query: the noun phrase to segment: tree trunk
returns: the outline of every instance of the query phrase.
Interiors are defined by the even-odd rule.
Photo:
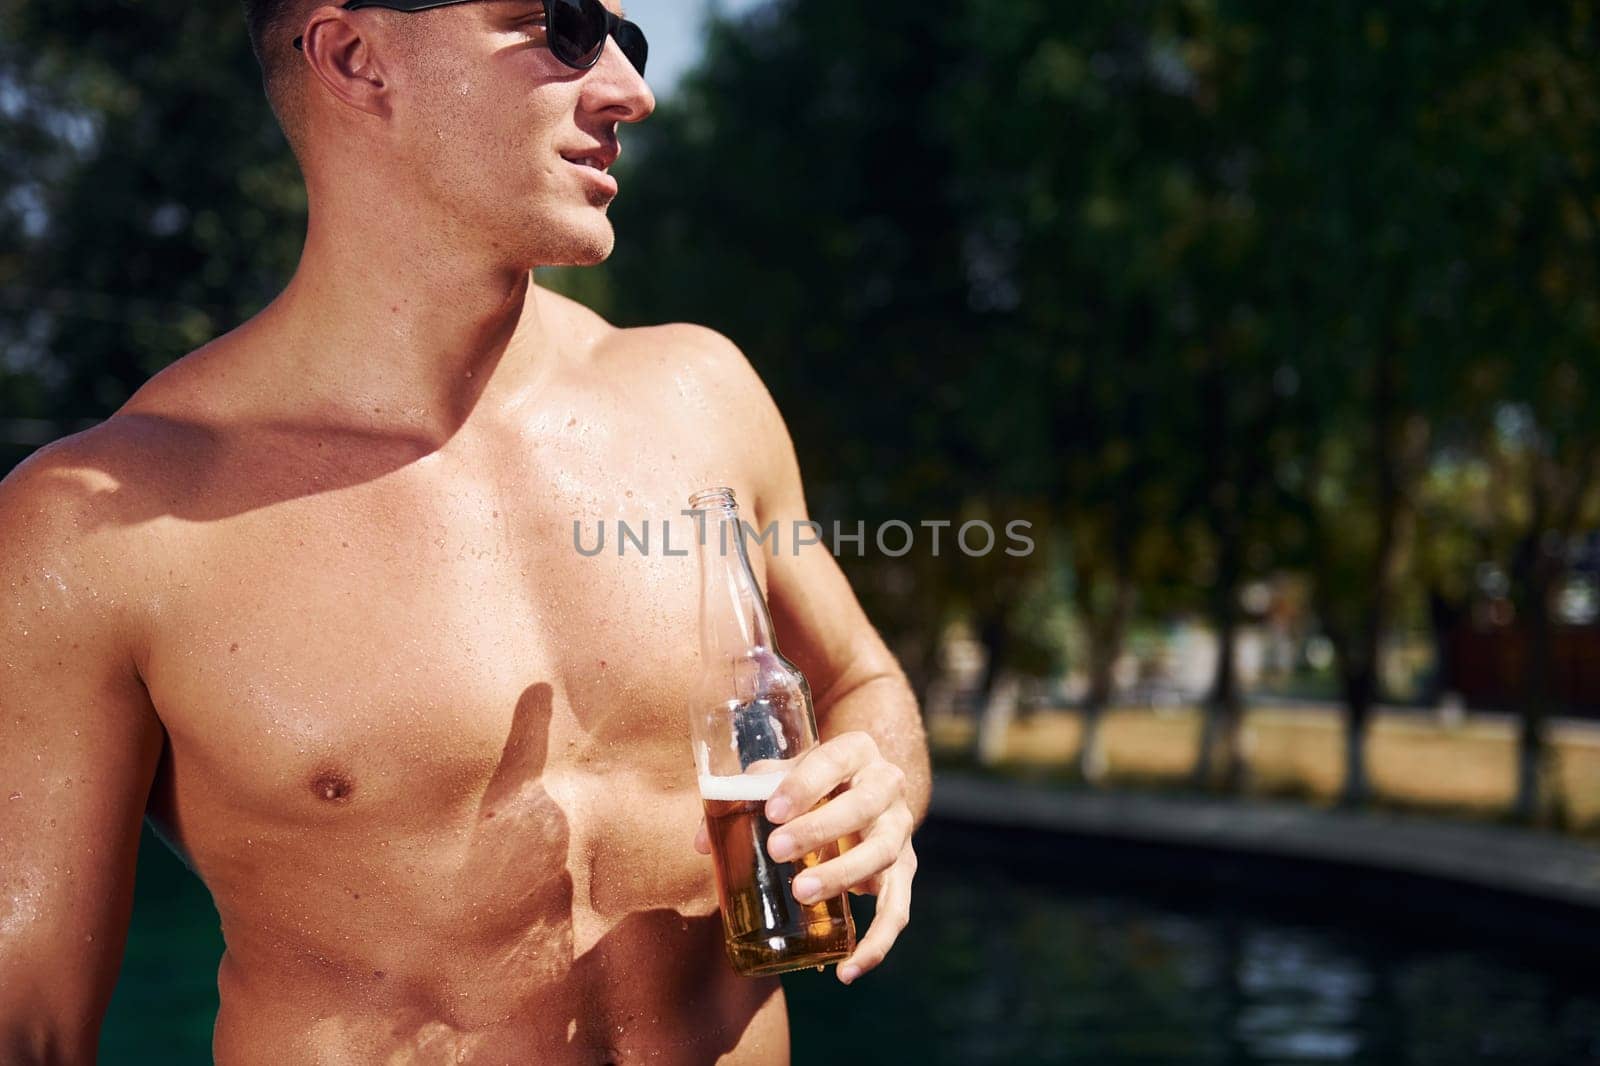
[[[1324,623],[1334,644],[1346,698],[1345,775],[1340,801],[1345,806],[1362,806],[1371,795],[1364,753],[1373,707],[1379,695],[1381,636],[1388,622],[1394,570],[1402,539],[1402,525],[1407,514],[1408,485],[1412,487],[1426,451],[1427,432],[1408,434],[1398,401],[1398,367],[1391,347],[1379,353],[1374,369],[1373,422],[1376,542],[1363,606],[1353,614],[1354,624]],[[1324,619],[1334,619],[1334,613],[1324,610]],[[1326,603],[1332,590],[1323,588]]]
[[[1370,723],[1379,692],[1382,619],[1386,617],[1386,590],[1381,586],[1373,591],[1364,611],[1360,612],[1361,624],[1347,628],[1324,625],[1333,644],[1345,703],[1344,776],[1338,803],[1343,807],[1364,806],[1371,794],[1365,755]],[[1386,553],[1379,552],[1379,560],[1386,559]],[[1379,574],[1387,572],[1380,565]]]
[[[1514,816],[1521,823],[1535,825],[1545,820],[1555,820],[1545,782],[1554,776],[1544,717],[1525,708],[1521,719],[1517,763],[1517,788],[1514,806]]]
[[[1435,587],[1430,587],[1427,591],[1430,634],[1434,663],[1421,698],[1424,706],[1439,707],[1446,697],[1457,690],[1451,642],[1466,613],[1464,605],[1446,596]]]
[[[1114,667],[1116,650],[1101,647],[1091,651],[1090,681],[1082,710],[1081,735],[1076,761],[1076,769],[1083,780],[1096,784],[1103,779],[1107,768],[1101,727],[1105,710],[1110,700],[1113,682],[1112,673]]]
[[[979,687],[977,706],[978,712],[972,743],[972,755],[980,764],[989,765],[1000,756],[1015,710],[1016,687],[1003,685],[1011,639],[1008,613],[1001,604],[983,615],[978,627],[979,640],[985,651],[985,664]]]
[[[1355,668],[1344,677],[1346,708],[1345,755],[1345,773],[1339,801],[1343,807],[1363,807],[1371,794],[1366,768],[1365,751],[1376,687],[1376,657]]]
[[[1246,776],[1246,765],[1243,747],[1243,702],[1239,688],[1236,664],[1237,610],[1226,608],[1218,612],[1218,649],[1213,680],[1204,703],[1200,743],[1191,778],[1194,787],[1214,788],[1231,793],[1241,790]]]
[[[1079,776],[1092,783],[1102,780],[1107,769],[1101,726],[1104,714],[1113,696],[1115,664],[1120,654],[1127,617],[1131,609],[1133,592],[1131,579],[1120,573],[1115,576],[1109,604],[1097,611],[1093,588],[1080,573],[1077,590],[1078,603],[1088,635],[1089,682],[1082,712],[1081,738],[1076,761]]]
[[[1242,703],[1236,666],[1237,635],[1240,623],[1239,590],[1244,575],[1243,517],[1265,468],[1259,441],[1235,437],[1234,392],[1229,379],[1227,357],[1229,346],[1218,336],[1209,347],[1209,357],[1201,392],[1209,441],[1204,453],[1205,494],[1204,514],[1217,546],[1217,566],[1210,599],[1210,611],[1218,642],[1216,664],[1210,689],[1203,705],[1201,735],[1191,778],[1196,787],[1216,787],[1228,792],[1238,791],[1243,777]]]
[[[1600,475],[1600,440],[1580,449],[1575,461],[1566,465],[1551,454],[1544,455],[1532,481],[1532,521],[1516,555],[1512,570],[1522,577],[1523,601],[1520,605],[1527,638],[1522,680],[1523,702],[1518,759],[1518,778],[1515,812],[1520,821],[1562,825],[1566,822],[1565,795],[1556,772],[1554,751],[1548,743],[1547,728],[1554,701],[1552,684],[1554,628],[1550,601],[1567,572],[1566,545],[1581,526],[1592,486]]]
[[[1553,626],[1549,604],[1555,582],[1556,561],[1549,558],[1541,545],[1531,548],[1538,556],[1528,569],[1528,585],[1523,606],[1524,630],[1526,637],[1522,683],[1522,709],[1519,735],[1517,788],[1514,809],[1516,819],[1527,824],[1560,823],[1565,812],[1560,811],[1558,782],[1552,766],[1553,752],[1548,743],[1548,721],[1552,704],[1551,689]]]
[[[984,766],[995,766],[1005,757],[1011,724],[1015,718],[1020,688],[1020,680],[1009,672],[1003,672],[990,688],[981,711],[976,742],[977,761]]]

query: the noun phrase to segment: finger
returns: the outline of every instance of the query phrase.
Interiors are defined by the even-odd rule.
[[[873,832],[858,846],[828,861],[807,869],[795,877],[791,887],[796,899],[805,904],[842,894],[882,873],[895,863],[903,846],[895,829],[880,822],[880,829]]]
[[[693,845],[696,851],[704,855],[711,855],[711,848],[706,821],[702,818],[694,838]]]
[[[877,821],[897,805],[903,807],[904,775],[894,764],[879,763],[860,771],[850,789],[785,824],[769,838],[768,851],[776,861],[787,861],[858,833],[870,833]],[[911,821],[908,808],[903,819],[905,838],[909,840]],[[894,843],[896,852],[905,843],[903,839]]]
[[[815,806],[837,786],[848,781],[860,770],[871,762],[880,758],[876,743],[870,735],[861,731],[852,731],[832,738],[807,752],[784,778],[767,802],[765,812],[768,819],[775,823],[781,823]]]
[[[847,986],[860,976],[881,964],[909,921],[910,887],[915,865],[909,868],[897,868],[886,875],[883,890],[878,899],[874,918],[867,932],[858,943],[855,951],[836,970],[837,978]]]

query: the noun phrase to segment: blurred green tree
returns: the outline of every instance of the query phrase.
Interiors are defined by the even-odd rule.
[[[1509,27],[1494,52],[1435,107],[1433,118],[1465,175],[1455,198],[1467,218],[1469,310],[1474,365],[1463,378],[1471,409],[1479,413],[1481,449],[1499,491],[1476,512],[1479,529],[1510,577],[1521,672],[1517,812],[1526,821],[1562,819],[1547,734],[1553,710],[1555,601],[1567,577],[1572,545],[1579,534],[1600,525],[1600,373],[1600,169],[1594,150],[1600,142],[1600,81],[1593,60],[1600,42],[1600,21],[1592,3],[1552,6]]]
[[[33,414],[53,423],[45,439],[110,414],[149,374],[249,317],[285,284],[298,255],[304,227],[304,190],[294,162],[267,106],[238,6],[68,0],[62,3],[5,5],[0,14],[0,87],[9,119],[0,140],[7,193],[0,267],[0,330],[11,356],[0,378],[7,415]]]
[[[1298,385],[1293,410],[1299,441],[1290,480],[1302,519],[1316,614],[1336,653],[1347,718],[1344,800],[1360,803],[1368,791],[1363,752],[1372,710],[1380,695],[1380,649],[1392,623],[1437,423],[1461,394],[1453,387],[1471,359],[1459,330],[1465,296],[1459,267],[1467,250],[1453,195],[1459,179],[1445,139],[1430,124],[1434,102],[1462,80],[1495,46],[1505,18],[1491,5],[1337,5],[1313,10],[1254,4],[1263,46],[1272,49],[1271,78],[1258,83],[1254,95],[1276,101],[1264,151],[1274,170],[1268,202],[1280,243],[1281,343],[1292,347]]]

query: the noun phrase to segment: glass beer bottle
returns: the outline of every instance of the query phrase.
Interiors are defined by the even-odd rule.
[[[691,736],[715,870],[727,952],[736,972],[750,977],[840,962],[854,949],[855,931],[846,895],[804,904],[794,898],[792,884],[797,873],[839,855],[837,842],[787,862],[773,861],[766,847],[774,826],[764,815],[765,804],[789,769],[818,741],[811,695],[805,677],[776,649],[770,617],[749,562],[733,491],[723,487],[697,492],[689,501],[699,517],[701,674],[690,704]]]

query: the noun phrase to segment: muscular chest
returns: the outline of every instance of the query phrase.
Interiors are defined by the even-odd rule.
[[[397,803],[437,810],[480,800],[510,756],[526,778],[564,771],[633,774],[662,789],[690,779],[683,695],[697,668],[697,572],[692,523],[679,513],[698,478],[692,463],[653,462],[647,471],[624,455],[542,456],[535,450],[471,473],[425,468],[276,501],[185,531],[186,552],[162,597],[151,661],[152,695],[188,771],[225,782],[237,803],[319,818],[342,806],[391,810]]]

